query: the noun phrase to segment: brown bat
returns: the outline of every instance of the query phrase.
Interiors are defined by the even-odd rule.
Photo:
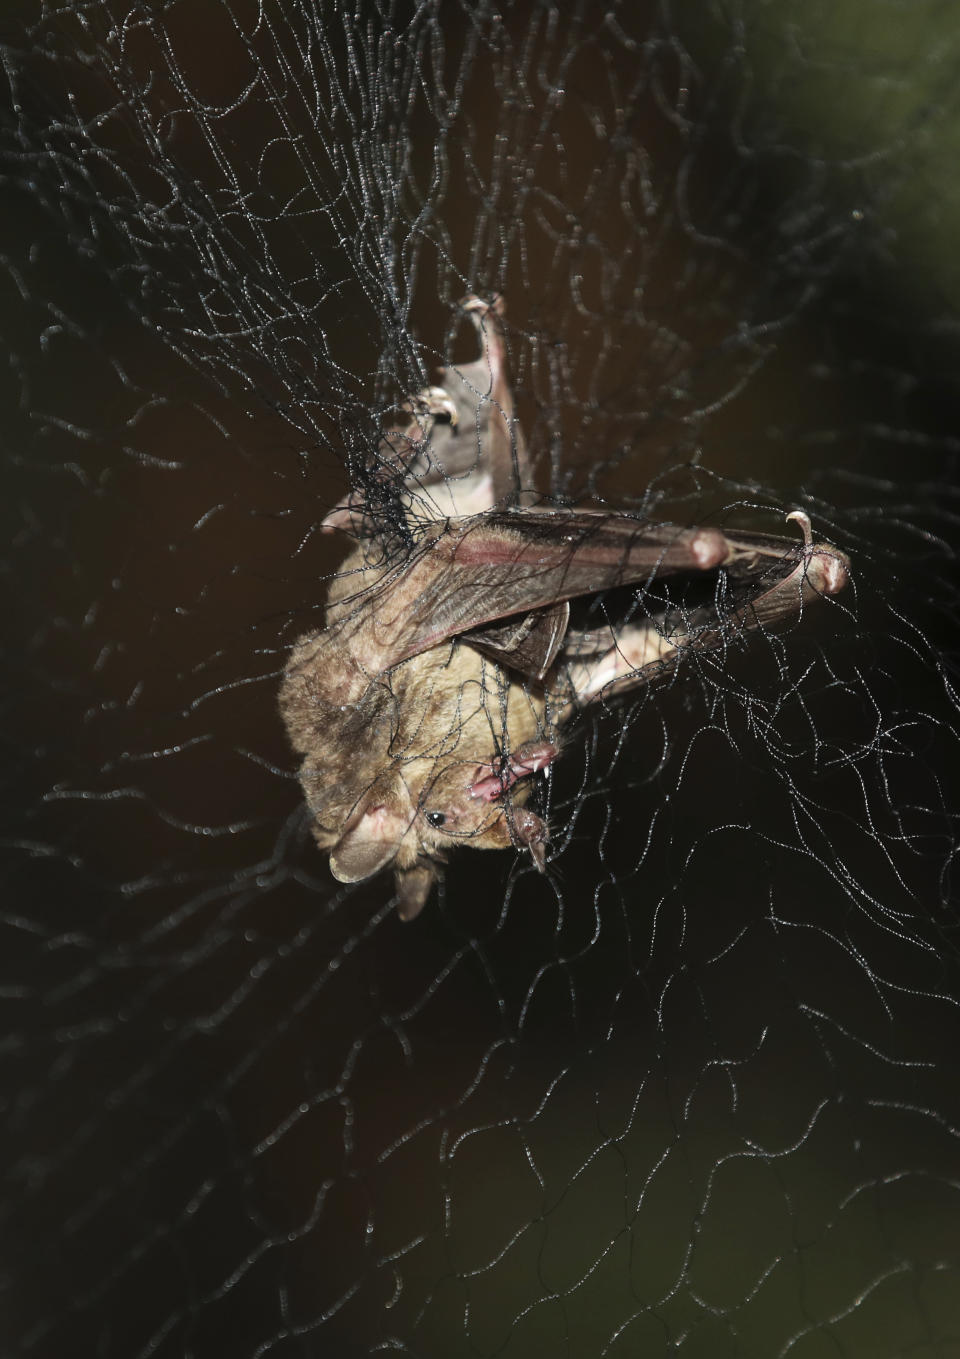
[[[411,920],[422,908],[449,849],[462,844],[477,848],[526,847],[542,869],[549,835],[544,821],[526,806],[531,775],[549,766],[559,753],[559,731],[582,706],[662,676],[690,652],[720,645],[745,632],[791,619],[808,603],[845,587],[849,563],[839,550],[812,542],[809,518],[799,510],[787,515],[802,528],[803,540],[650,523],[624,514],[526,508],[530,474],[506,376],[500,300],[488,305],[473,296],[461,304],[481,333],[482,355],[473,363],[440,371],[441,382],[407,401],[405,423],[387,433],[377,452],[380,475],[403,479],[409,516],[426,502],[436,516],[420,523],[413,548],[399,561],[389,559],[368,528],[364,501],[350,497],[331,512],[324,527],[345,529],[358,541],[328,593],[325,628],[302,637],[291,652],[279,701],[292,745],[304,758],[299,772],[318,845],[329,852],[331,871],[342,883],[362,880],[391,865],[395,869],[400,917]],[[637,585],[643,620],[588,630],[571,628],[569,600],[629,584]],[[716,573],[715,604],[684,611],[665,598],[661,583],[667,575]]]

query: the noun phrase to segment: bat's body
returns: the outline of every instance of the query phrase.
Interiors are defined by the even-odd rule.
[[[494,489],[523,483],[527,469],[522,442],[515,433],[497,312],[471,298],[465,306],[484,328],[483,357],[410,403],[411,424],[387,440],[386,464],[402,460],[410,493],[418,484],[445,509],[489,503],[484,512],[429,521],[412,553],[398,565],[386,562],[364,532],[363,503],[347,500],[325,521],[360,539],[329,593],[325,628],[300,640],[290,658],[281,693],[281,708],[293,746],[304,756],[300,774],[316,837],[341,882],[360,880],[391,864],[396,869],[401,915],[409,919],[423,906],[446,850],[462,842],[478,848],[527,847],[543,865],[548,828],[525,804],[530,776],[556,758],[560,726],[584,703],[651,680],[684,654],[796,615],[806,602],[842,589],[848,578],[846,558],[830,547],[812,544],[807,516],[795,511],[805,541],[649,524],[624,515],[571,511],[492,508]],[[723,571],[731,605],[721,618],[716,608],[684,614],[661,609],[621,628],[575,632],[569,625],[569,599],[633,583],[644,600],[670,575]],[[435,443],[446,451],[440,475],[430,457]],[[442,439],[435,428],[439,416],[450,422]],[[459,426],[466,450],[451,445]]]

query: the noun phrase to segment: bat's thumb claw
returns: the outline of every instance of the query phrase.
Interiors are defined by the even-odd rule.
[[[805,547],[809,549],[812,545],[812,528],[809,516],[803,511],[799,509],[795,509],[786,515],[787,522],[794,522],[799,525],[803,534]]]
[[[849,558],[837,549],[813,542],[811,522],[809,517],[804,511],[797,509],[786,515],[787,520],[798,523],[803,534],[805,554],[807,558],[806,576],[818,593],[828,595],[837,593],[849,583]]]

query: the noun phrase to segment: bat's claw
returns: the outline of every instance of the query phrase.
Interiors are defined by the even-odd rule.
[[[797,508],[786,515],[786,519],[799,525],[803,534],[805,554],[807,560],[806,571],[807,578],[819,594],[834,594],[844,589],[849,581],[849,559],[839,550],[824,544],[814,544],[810,517],[803,511]]]
[[[786,515],[787,522],[796,522],[801,528],[803,534],[805,547],[809,550],[812,546],[812,531],[811,520],[804,510],[796,509]]]
[[[498,317],[502,317],[505,311],[503,295],[494,293],[488,301],[475,294],[469,294],[462,298],[458,304],[461,311],[476,317],[481,321],[489,312]]]
[[[458,409],[451,395],[445,388],[437,386],[430,386],[417,392],[407,403],[412,412],[416,413],[423,412],[430,415],[447,418],[452,426],[456,427],[458,423]]]

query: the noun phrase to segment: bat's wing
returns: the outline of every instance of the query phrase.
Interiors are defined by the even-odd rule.
[[[832,593],[846,582],[846,560],[832,548],[759,535],[727,535],[715,528],[686,529],[649,523],[623,515],[590,512],[515,510],[485,514],[432,526],[406,566],[386,576],[338,626],[363,658],[365,669],[380,673],[453,637],[464,635],[467,642],[494,653],[500,663],[541,678],[545,656],[555,654],[565,617],[556,607],[575,597],[681,572],[694,573],[726,566],[740,574],[761,570],[764,562],[831,562],[833,570],[823,569],[822,593]],[[514,649],[500,620],[515,618],[518,644]],[[548,609],[547,622],[528,616]]]
[[[813,544],[809,518],[796,510],[787,517],[799,523],[804,535],[802,544],[760,535],[738,535],[729,539],[733,552],[725,568],[723,599],[713,607],[687,611],[670,610],[639,623],[587,633],[569,632],[557,674],[557,693],[565,691],[571,708],[650,682],[671,668],[671,664],[683,655],[727,644],[753,629],[774,627],[800,615],[807,604],[843,589],[849,579],[847,558],[835,548]],[[779,557],[771,555],[779,544]]]
[[[564,643],[568,628],[570,608],[568,600],[555,605],[533,610],[524,615],[510,617],[502,623],[483,626],[463,634],[463,640],[478,651],[504,666],[535,679],[542,679],[550,668]]]
[[[523,493],[531,488],[532,478],[523,435],[515,416],[513,397],[507,375],[507,359],[503,325],[504,303],[499,296],[488,302],[472,294],[461,301],[460,310],[473,323],[480,345],[480,357],[468,363],[439,369],[438,384],[423,389],[403,402],[404,418],[384,434],[369,469],[374,480],[404,483],[402,502],[408,517],[441,519],[484,512],[494,506],[522,502]],[[340,502],[323,520],[324,531],[343,530],[358,538],[370,529],[365,522],[366,498],[359,490]]]

